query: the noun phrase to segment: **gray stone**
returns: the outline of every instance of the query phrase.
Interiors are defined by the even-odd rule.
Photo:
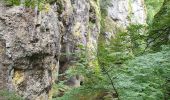
[[[9,60],[9,66],[7,67],[9,71],[9,76],[8,83],[9,87],[16,91],[25,98],[32,100],[34,99],[41,98],[48,98],[50,90],[51,90],[51,86],[55,78],[54,76],[56,75],[58,67],[58,61],[56,58],[60,53],[60,37],[61,39],[60,32],[58,26],[58,19],[56,13],[51,9],[50,8],[48,12],[43,11],[37,16],[35,16],[33,10],[29,9],[22,10],[20,7],[16,7],[12,8],[8,9],[2,14],[1,12],[0,20],[1,24],[5,27],[1,34],[2,34],[4,39],[5,39],[6,49],[6,55]],[[45,100],[47,99],[42,99]]]

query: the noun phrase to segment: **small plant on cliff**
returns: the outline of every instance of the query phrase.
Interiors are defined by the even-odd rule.
[[[7,0],[5,1],[8,6],[17,6],[22,4],[24,7],[34,8],[37,7],[38,9],[36,10],[42,10],[42,8],[46,5],[43,5],[47,3],[51,1],[50,0]]]
[[[20,0],[7,0],[5,1],[7,5],[11,6],[12,5],[20,5]]]

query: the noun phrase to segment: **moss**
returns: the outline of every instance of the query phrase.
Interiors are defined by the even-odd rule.
[[[116,22],[111,19],[110,17],[106,16],[102,16],[101,25],[101,35],[99,36],[103,35],[103,33],[107,32],[111,33],[112,36],[110,37],[115,37],[113,36],[117,33],[124,32],[127,30],[123,27],[120,26],[122,25],[120,25]]]
[[[117,23],[113,21],[110,17],[105,17],[104,21],[104,25],[105,24],[103,28],[104,30],[102,31],[107,32],[116,33],[120,31],[120,28]]]
[[[5,1],[7,6],[20,5],[20,0],[3,0]]]
[[[33,9],[37,6],[38,6],[38,10],[42,10],[45,9],[46,11],[47,7],[46,7],[49,2],[50,4],[50,1],[48,0],[25,0],[23,4],[25,7],[33,8]],[[21,4],[21,1],[19,0],[5,0],[7,6],[17,6]],[[49,7],[48,6],[48,8],[49,8]]]
[[[99,66],[98,67],[98,62],[96,58],[96,54],[97,50],[96,52],[97,48],[96,50],[97,45],[97,41],[95,41],[97,38],[98,40],[98,38],[100,31],[100,22],[101,18],[100,7],[99,0],[90,0],[90,19],[88,27],[89,29],[87,35],[86,53],[88,58],[87,57],[89,67],[93,69],[94,71],[99,72],[98,68]],[[99,33],[96,33],[96,31],[93,31],[97,29]],[[96,39],[93,39],[95,38],[96,36]]]
[[[88,39],[91,37],[91,33],[93,30],[93,28],[94,26],[100,29],[100,22],[101,18],[100,7],[99,0],[90,0],[90,12],[91,10],[90,15],[94,16],[92,17],[94,18],[89,21],[89,26]]]
[[[94,11],[95,14],[96,20],[96,25],[100,27],[100,22],[101,18],[100,7],[99,0],[90,0],[90,8],[91,6],[93,10],[94,8],[95,13]]]
[[[61,14],[62,14],[62,13],[64,10],[64,1],[62,0],[57,0],[56,3],[58,5],[57,10],[58,13]]]

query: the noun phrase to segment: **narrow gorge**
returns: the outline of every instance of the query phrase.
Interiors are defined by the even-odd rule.
[[[84,84],[88,84],[96,77],[88,73],[101,73],[102,68],[99,61],[98,55],[100,42],[111,44],[110,40],[114,40],[117,33],[126,33],[131,25],[138,25],[147,26],[148,13],[148,9],[144,0],[73,0],[1,0],[0,3],[0,90],[6,90],[10,92],[14,92],[17,96],[21,96],[22,100],[72,100],[71,98],[67,99],[57,99],[57,97],[61,97],[71,89],[83,86]],[[75,100],[114,100],[113,98],[109,99],[104,99],[103,97],[109,96],[108,91],[100,92],[98,94],[86,95],[79,98],[78,94]],[[80,69],[75,72],[74,71],[69,74],[70,69]],[[16,100],[14,99],[6,99],[0,96],[0,100]],[[81,70],[81,64],[86,65],[85,69]],[[114,98],[118,98],[120,100],[125,100],[120,98],[113,94],[112,94]],[[87,77],[82,73],[88,70]],[[59,87],[61,83],[63,83],[63,87]],[[140,100],[138,99],[126,99],[129,100]],[[118,65],[123,64],[117,61]],[[144,99],[147,100],[156,100],[154,99]],[[129,50],[130,46],[125,49]],[[143,33],[146,29],[142,29]],[[73,80],[77,80],[74,84]],[[126,39],[128,39],[127,35]],[[131,52],[133,52],[132,48]]]

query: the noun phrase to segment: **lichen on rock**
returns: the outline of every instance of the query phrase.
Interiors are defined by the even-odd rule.
[[[58,58],[60,51],[60,34],[57,21],[57,16],[55,12],[51,9],[49,9],[47,13],[47,11],[41,11],[39,15],[35,15],[33,10],[28,8],[24,9],[23,9],[19,7],[15,7],[7,10],[0,16],[0,20],[5,28],[1,33],[3,38],[4,38],[6,46],[6,50],[5,54],[9,61],[6,63],[9,63],[8,72],[9,75],[8,84],[11,90],[15,90],[16,91],[25,98],[30,99],[34,99],[42,97],[43,98],[48,98],[48,94],[51,88],[52,83],[54,82],[55,78],[58,68]],[[47,99],[43,99],[41,100],[45,100]]]

